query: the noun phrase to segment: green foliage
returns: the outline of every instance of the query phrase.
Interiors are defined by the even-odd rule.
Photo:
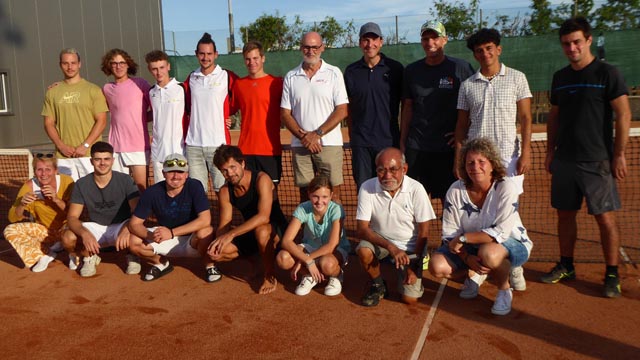
[[[286,16],[279,16],[278,12],[274,15],[262,14],[256,21],[245,27],[241,27],[240,31],[243,35],[244,41],[256,40],[260,41],[265,49],[270,51],[281,50],[285,50],[287,43],[286,38],[289,28],[286,24]]]
[[[565,20],[575,16],[580,16],[584,17],[591,23],[593,19],[592,11],[594,4],[593,0],[577,0],[577,11],[576,13],[575,3],[572,1],[568,3],[563,3],[558,6],[554,11],[552,20],[558,28]]]
[[[532,35],[541,35],[550,33],[552,29],[552,12],[549,0],[532,0],[530,7],[533,11],[528,24]]]
[[[477,24],[475,18],[479,8],[479,0],[470,0],[468,6],[459,1],[448,2],[444,0],[436,0],[433,7],[430,11],[431,15],[444,24],[447,31],[447,34],[450,39],[462,39],[467,35],[472,33],[477,29],[487,25],[482,20],[480,24]]]
[[[596,29],[605,30],[616,30],[635,29],[640,28],[640,0],[609,0],[595,11],[594,17],[596,21],[595,26]]]
[[[347,31],[334,17],[330,16],[326,16],[325,19],[318,24],[315,24],[308,29],[311,31],[316,31],[322,36],[325,46],[329,48],[335,47],[342,38],[342,37],[346,35]]]

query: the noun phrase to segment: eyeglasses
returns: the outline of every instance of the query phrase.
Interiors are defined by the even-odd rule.
[[[174,159],[170,160],[166,160],[163,165],[167,167],[173,167],[175,166],[184,168],[188,164],[186,160]]]
[[[115,61],[111,61],[110,64],[111,67],[123,67],[128,64],[124,61],[119,61],[117,62]]]
[[[35,158],[53,158],[54,156],[54,154],[50,153],[38,153],[34,155],[37,157]]]
[[[387,168],[380,167],[376,168],[376,173],[381,176],[383,176],[390,172],[391,175],[395,175],[402,169],[401,167],[397,167]]]
[[[322,44],[315,46],[311,46],[305,45],[301,46],[302,50],[305,51],[309,51],[311,50],[316,51],[320,49],[323,45],[324,44]]]

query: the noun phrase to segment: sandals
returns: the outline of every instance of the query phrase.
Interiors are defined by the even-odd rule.
[[[206,273],[205,278],[206,282],[211,283],[221,280],[222,276],[222,275],[217,267],[213,266],[213,267],[206,269]]]
[[[155,266],[151,266],[145,275],[142,279],[144,281],[153,281],[173,271],[174,267],[170,264],[168,264],[168,265],[164,270],[160,270],[159,268]]]

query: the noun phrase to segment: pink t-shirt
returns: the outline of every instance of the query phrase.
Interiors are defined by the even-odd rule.
[[[150,86],[144,79],[133,77],[124,82],[120,83],[111,82],[103,85],[103,92],[106,98],[110,113],[111,123],[109,133],[109,141],[114,148],[114,152],[139,152],[148,150],[150,146],[149,133],[147,123],[147,111],[150,105],[149,100],[149,92]]]

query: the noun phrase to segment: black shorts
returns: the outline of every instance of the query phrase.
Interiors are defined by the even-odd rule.
[[[611,172],[609,160],[593,162],[576,162],[554,159],[551,165],[552,176],[551,193],[551,202],[553,207],[559,210],[576,211],[581,208],[583,198],[586,199],[589,214],[596,215],[619,209],[621,205],[615,180]]]
[[[251,155],[245,155],[245,164],[248,169],[256,171],[262,171],[268,174],[271,178],[274,183],[277,184],[279,183],[281,178],[282,170],[281,156],[273,156]]]
[[[405,150],[405,155],[408,167],[408,176],[420,182],[425,188],[432,198],[438,198],[443,199],[452,183],[457,181],[453,174],[453,170],[455,155],[454,151],[448,152],[427,152],[409,148]]]
[[[254,231],[252,231],[236,237],[231,242],[238,248],[238,252],[240,256],[250,256],[258,253],[259,250],[256,237]],[[283,223],[279,224],[272,224],[272,233],[275,233],[281,239],[288,225],[287,223]],[[275,250],[276,254],[280,249],[281,242],[279,242]]]

